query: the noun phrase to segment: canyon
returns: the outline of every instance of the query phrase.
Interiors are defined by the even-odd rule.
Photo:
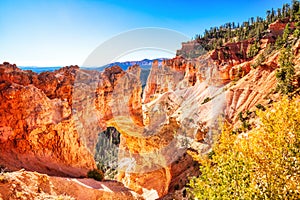
[[[274,38],[283,31],[285,26],[280,21],[270,25],[268,33],[260,41],[260,52],[254,58],[239,57],[238,52],[246,54],[253,42],[252,38],[241,42],[230,42],[212,51],[199,54],[199,44],[195,55],[187,60],[181,53],[190,50],[195,44],[184,44],[176,57],[162,62],[154,61],[144,88],[140,78],[142,69],[137,65],[130,66],[126,71],[117,66],[113,66],[102,71],[81,69],[77,66],[64,67],[53,72],[45,72],[38,74],[28,70],[21,70],[16,65],[6,62],[0,65],[0,167],[11,172],[11,178],[4,182],[0,181],[1,195],[8,195],[12,184],[16,185],[13,195],[25,190],[21,185],[28,182],[35,192],[29,195],[37,196],[40,189],[49,195],[66,195],[81,199],[105,198],[116,199],[157,199],[182,188],[188,183],[188,177],[199,175],[199,165],[186,151],[190,150],[200,154],[209,152],[214,142],[214,137],[220,130],[219,124],[225,120],[238,128],[240,122],[238,113],[255,110],[258,104],[266,106],[279,96],[274,92],[277,82],[275,75],[278,64],[279,50],[267,56],[265,61],[255,68],[251,67],[270,44],[275,42]],[[118,174],[115,181],[98,182],[85,179],[88,171],[97,168],[94,157],[99,134],[109,127],[114,127],[120,134],[120,141],[118,153]],[[295,56],[296,69],[300,68],[299,56],[300,43],[299,38],[292,49]],[[99,190],[100,186],[90,187],[83,186],[77,181],[95,185],[102,185],[103,190]],[[32,186],[36,182],[43,185],[39,188]],[[106,187],[111,188],[112,192],[106,191]],[[54,186],[47,189],[45,185]],[[81,193],[74,192],[80,188]],[[47,181],[37,181],[43,178]]]

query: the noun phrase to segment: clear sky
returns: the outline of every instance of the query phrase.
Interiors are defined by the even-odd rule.
[[[290,3],[290,1],[282,0],[199,0],[191,1],[187,0],[183,1],[171,0],[153,0],[149,1],[143,0],[63,0],[0,0],[0,62],[7,61],[11,63],[15,63],[19,66],[58,66],[76,64],[81,65],[89,54],[99,45],[110,38],[122,32],[137,28],[148,27],[158,27],[176,30],[191,38],[212,26],[218,26],[227,22],[241,22],[249,18],[258,16],[265,17],[266,10],[268,9],[281,7],[283,3]],[[154,54],[148,57],[164,57],[164,54],[156,55]]]

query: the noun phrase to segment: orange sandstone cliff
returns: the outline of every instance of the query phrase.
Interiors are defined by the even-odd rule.
[[[0,64],[0,164],[12,170],[22,169],[58,176],[78,177],[85,176],[87,171],[96,167],[94,156],[98,135],[108,127],[114,127],[121,133],[118,158],[118,181],[147,199],[155,199],[181,188],[188,182],[188,176],[199,175],[198,164],[186,153],[187,149],[201,153],[208,153],[213,143],[213,136],[217,133],[220,120],[226,120],[238,125],[237,113],[255,109],[258,104],[267,105],[277,95],[272,92],[276,85],[275,71],[278,66],[279,51],[275,51],[254,69],[251,65],[255,64],[257,59],[282,30],[282,22],[276,22],[270,25],[270,31],[260,41],[260,52],[254,58],[245,58],[253,40],[228,43],[213,51],[198,56],[199,49],[193,53],[198,55],[187,60],[181,55],[160,64],[154,61],[144,91],[140,80],[141,68],[135,65],[124,71],[118,65],[101,71],[80,69],[76,66],[66,67],[56,71],[37,74],[30,71],[24,71],[8,63]],[[300,44],[299,39],[292,48],[298,64]],[[187,49],[196,44],[186,44]]]

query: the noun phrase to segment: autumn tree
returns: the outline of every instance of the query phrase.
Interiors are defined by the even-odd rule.
[[[291,100],[285,97],[279,102],[274,104],[273,107],[266,110],[258,110],[256,113],[259,118],[259,126],[246,133],[238,135],[225,125],[222,132],[214,146],[212,152],[207,155],[199,156],[192,154],[193,157],[201,163],[200,170],[202,174],[198,177],[194,177],[190,182],[190,191],[195,199],[295,199],[299,199],[300,193],[300,111],[300,103],[297,99]]]

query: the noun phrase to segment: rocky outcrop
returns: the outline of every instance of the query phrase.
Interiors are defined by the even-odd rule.
[[[213,125],[225,105],[223,96],[218,94],[222,93],[222,88],[216,76],[211,76],[217,79],[214,81],[210,78],[204,78],[200,82],[200,77],[211,73],[213,67],[205,65],[209,62],[196,65],[192,62],[186,62],[182,57],[178,57],[171,60],[164,62],[162,66],[158,66],[155,62],[148,79],[147,85],[144,92],[143,116],[143,126],[139,126],[123,115],[114,118],[112,122],[108,122],[110,126],[116,127],[121,134],[121,139],[119,157],[119,175],[118,180],[122,181],[124,185],[140,193],[151,193],[155,196],[160,197],[183,186],[188,180],[185,175],[195,175],[199,174],[198,165],[186,153],[187,148],[191,146],[198,146],[203,152],[208,150],[210,143],[208,137],[209,133],[204,124],[208,126]],[[204,68],[199,72],[200,66]],[[189,169],[183,166],[191,166]],[[194,77],[192,82],[190,77]]]
[[[283,32],[286,26],[286,25],[289,21],[289,19],[287,18],[285,19],[278,20],[274,22],[269,25],[269,29],[270,33],[276,36],[281,35]]]
[[[206,53],[205,49],[201,46],[201,44],[194,40],[186,42],[184,42],[182,44],[182,48],[178,50],[177,50],[176,54],[177,56],[181,56],[186,59],[192,59],[196,58],[205,53]]]
[[[246,56],[250,45],[254,41],[250,40],[245,40],[245,41],[234,43],[226,43],[224,46],[206,54],[201,55],[197,58],[188,60],[181,56],[178,56],[172,59],[164,61],[159,67],[158,62],[154,62],[143,95],[143,102],[147,103],[156,99],[160,95],[166,92],[193,86],[198,82],[202,82],[209,79],[214,84],[218,85],[223,85],[236,78],[238,73],[245,75],[250,72],[250,62],[247,62]],[[195,45],[188,43],[183,46],[183,50],[192,48]],[[262,45],[270,42],[270,39],[263,39]]]
[[[72,85],[74,84],[75,72],[80,68],[77,66],[71,66],[63,68],[54,72],[44,72],[37,74],[29,70],[22,70],[17,68],[15,64],[12,65],[5,61],[0,67],[0,81],[6,81],[20,85],[27,86],[31,84],[41,90],[48,98],[53,99],[57,98],[63,100],[67,100],[70,106],[71,105]]]
[[[243,62],[239,59],[234,66],[227,65],[224,67],[209,56],[205,55],[193,60],[187,61],[180,56],[163,62],[161,67],[155,61],[149,76],[142,100],[142,88],[139,78],[141,69],[137,66],[133,66],[125,72],[117,66],[107,69],[102,73],[88,70],[80,70],[76,67],[66,68],[52,73],[48,72],[39,75],[28,71],[22,71],[14,66],[8,66],[2,67],[1,98],[5,103],[1,104],[2,129],[1,136],[2,147],[0,151],[3,155],[1,163],[13,169],[24,168],[57,175],[84,176],[87,170],[95,167],[93,156],[99,133],[111,125],[121,133],[121,140],[119,154],[119,171],[118,180],[128,187],[150,199],[155,199],[180,188],[187,182],[187,176],[199,175],[198,166],[185,151],[189,148],[196,149],[205,152],[210,148],[213,130],[220,114],[224,114],[228,120],[237,121],[235,117],[237,112],[252,108],[261,101],[266,93],[271,90],[270,82],[275,84],[274,71],[276,67],[276,56],[271,58],[262,66],[250,71],[251,61]],[[237,80],[236,85],[226,85],[230,79],[235,79],[235,66],[246,71],[241,80]],[[27,101],[33,102],[28,105]]]
[[[23,71],[5,62],[0,68],[1,69],[0,98],[1,102],[0,107],[0,149],[1,155],[0,160],[0,164],[12,169],[16,169],[25,168],[29,170],[34,170],[52,175],[73,176],[85,176],[88,170],[95,168],[95,164],[93,156],[81,142],[73,119],[71,115],[70,96],[72,86],[69,81],[64,81],[67,77],[59,77],[65,74],[72,74],[73,68],[66,68],[54,73],[49,72],[38,75],[29,71]],[[45,84],[49,81],[49,85]]]
[[[238,81],[236,84],[228,88],[226,92],[226,100],[227,104],[225,112],[228,120],[235,124],[238,120],[238,113],[243,112],[247,110],[252,110],[256,108],[255,106],[259,104],[265,105],[268,104],[269,99],[268,97],[272,92],[272,90],[276,88],[276,84],[275,69],[272,65],[268,64],[259,67],[254,70],[251,70],[251,72]]]
[[[186,68],[186,61],[182,58],[181,57],[177,57],[177,58],[170,60],[164,61],[162,65],[160,66],[159,66],[157,61],[154,61],[147,82],[144,92],[143,97],[143,103],[147,103],[156,99],[159,95],[169,91],[173,91],[178,87],[178,83],[182,81],[184,77],[184,73]]]
[[[68,199],[72,200],[79,199],[94,199],[103,200],[110,199],[123,200],[144,199],[143,197],[130,190],[126,188],[120,183],[113,181],[98,182],[92,179],[81,179],[69,178],[53,177],[35,172],[31,172],[20,170],[21,171],[0,173],[0,198],[3,199]]]
[[[244,61],[245,61],[247,50],[250,44],[251,44],[251,40],[245,40],[245,41],[230,43],[228,43],[221,47],[211,52],[211,59],[213,59],[216,63],[217,64],[222,66],[226,65],[230,67],[231,67],[234,65],[239,64]]]
[[[54,72],[48,72],[37,74],[30,71],[22,71],[14,65],[5,62],[0,68],[0,98],[1,102],[0,107],[0,150],[1,154],[0,165],[12,170],[24,168],[32,171],[36,171],[52,175],[78,177],[86,176],[87,171],[96,167],[93,156],[99,133],[109,125],[109,121],[120,116],[126,116],[138,125],[142,125],[141,98],[140,68],[136,66],[130,67],[126,73],[118,67],[113,67],[101,73],[97,71],[80,70],[75,66],[63,68]],[[112,194],[108,192],[104,193],[91,191],[93,195],[90,194],[91,198],[96,198],[105,199]],[[136,199],[130,196],[131,192],[117,194],[113,194],[117,199]],[[70,196],[78,195],[82,200],[84,193],[77,194],[73,188]],[[66,183],[66,188],[72,187]],[[62,184],[67,181],[62,179]]]
[[[139,78],[141,69],[137,66],[129,67],[127,74],[118,66],[107,69],[102,73],[89,70],[81,70],[76,66],[66,67],[54,72],[45,72],[40,74],[21,70],[14,65],[5,62],[0,68],[0,92],[1,103],[0,108],[0,123],[1,129],[0,140],[2,144],[0,148],[1,152],[0,164],[13,169],[24,168],[54,175],[73,176],[85,176],[88,170],[96,167],[93,156],[99,133],[106,129],[108,120],[121,115],[127,116],[137,124],[142,126],[141,95],[142,90]]]
[[[119,180],[132,189],[139,192],[154,190],[158,196],[162,196],[176,188],[181,188],[180,180],[185,181],[179,174],[189,173],[180,163],[190,166],[194,164],[187,158],[178,163],[174,160],[170,160],[169,156],[184,158],[184,147],[179,154],[166,150],[169,145],[178,146],[178,138],[187,138],[194,142],[189,143],[189,147],[200,152],[206,152],[212,143],[212,133],[216,126],[218,117],[223,115],[225,119],[234,125],[238,125],[238,113],[256,110],[259,104],[267,106],[277,96],[273,92],[276,86],[275,72],[278,67],[278,52],[266,55],[267,59],[258,64],[255,69],[250,66],[256,62],[257,57],[263,53],[270,43],[275,43],[275,38],[267,34],[260,42],[260,50],[254,58],[247,58],[246,54],[254,40],[248,40],[237,43],[229,43],[216,50],[192,60],[186,60],[180,56],[163,62],[161,66],[154,62],[143,96],[143,108],[144,124],[147,128],[147,132],[140,128],[127,128],[122,134],[123,140],[120,145],[135,156],[120,156],[132,164],[130,169],[125,168],[120,170]],[[140,163],[151,163],[150,170]],[[122,126],[131,127],[124,118]],[[134,173],[133,167],[137,171],[143,168],[144,172]],[[137,136],[132,137],[136,132],[145,134]],[[162,182],[152,181],[155,177]],[[297,47],[294,47],[297,60]],[[155,132],[149,134],[149,130],[155,130]],[[169,134],[172,129],[174,134]]]

